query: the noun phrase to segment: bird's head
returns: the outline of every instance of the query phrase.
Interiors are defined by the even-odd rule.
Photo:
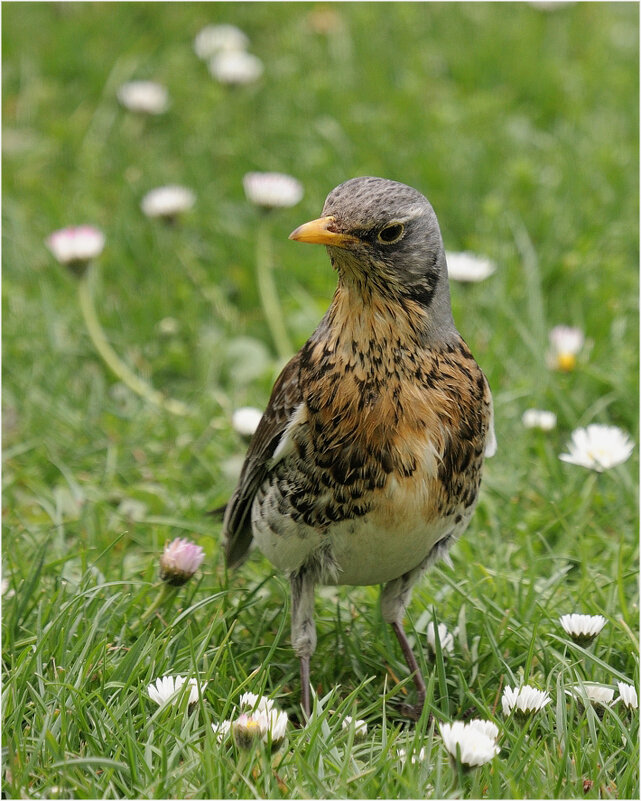
[[[331,260],[342,280],[354,285],[364,293],[370,293],[399,302],[413,301],[443,330],[453,328],[451,314],[445,255],[438,222],[432,206],[420,192],[402,183],[376,177],[359,177],[344,182],[329,193],[320,218],[301,225],[288,237],[296,241],[326,245]]]

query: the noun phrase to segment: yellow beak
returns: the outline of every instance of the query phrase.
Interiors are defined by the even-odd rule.
[[[298,227],[289,235],[289,239],[304,243],[319,244],[323,244],[336,247],[347,247],[360,241],[355,237],[348,234],[343,234],[335,232],[331,228],[336,219],[332,216],[327,216],[306,223]]]

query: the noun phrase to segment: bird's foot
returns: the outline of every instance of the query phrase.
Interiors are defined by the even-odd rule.
[[[413,722],[418,722],[421,716],[425,704],[422,701],[416,704],[411,704],[406,702],[395,704],[394,709],[402,716]]]

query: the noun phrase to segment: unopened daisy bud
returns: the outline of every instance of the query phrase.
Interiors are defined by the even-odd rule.
[[[536,428],[545,431],[549,431],[555,428],[557,421],[556,415],[552,411],[533,409],[534,408],[525,410],[522,416],[522,422],[525,428]]]
[[[205,556],[203,548],[183,538],[177,538],[166,544],[160,560],[160,578],[171,586],[180,586],[186,583],[195,573],[201,564]]]
[[[233,412],[232,417],[232,426],[234,430],[242,436],[248,438],[254,434],[263,415],[259,409],[252,407],[240,407]]]
[[[636,690],[634,686],[620,681],[617,684],[619,692],[619,699],[626,708],[634,710],[638,708],[638,698]]]
[[[360,719],[354,720],[352,716],[345,716],[342,722],[342,730],[349,730],[353,722],[354,730],[354,735],[355,739],[361,739],[365,737],[368,729],[366,721]]]
[[[90,261],[100,255],[104,247],[105,238],[102,232],[93,226],[83,225],[84,226],[69,227],[55,231],[44,242],[58,262],[69,267],[75,274],[82,274]]]
[[[446,254],[448,278],[451,280],[462,282],[479,282],[486,279],[496,271],[496,264],[488,258],[469,252],[452,252],[448,251]]]
[[[167,185],[150,191],[142,198],[141,207],[145,215],[152,218],[160,218],[170,222],[175,221],[178,216],[191,208],[195,202],[195,196],[193,192],[185,187],[177,185]]]
[[[249,715],[243,712],[231,725],[231,729],[235,742],[240,748],[247,749],[251,748],[254,743],[262,740],[266,730],[266,723],[263,716],[259,715]]]
[[[524,716],[542,710],[551,700],[549,694],[528,685],[524,685],[519,688],[506,687],[502,696],[502,707],[504,715],[508,715],[514,712]]]
[[[295,178],[287,174],[272,172],[248,172],[243,179],[243,185],[247,199],[254,204],[268,209],[290,207],[294,206],[302,199],[304,192],[303,185]]]
[[[587,646],[597,637],[607,622],[603,616],[599,615],[571,614],[566,614],[559,619],[562,627],[565,631],[575,642],[583,647]]]
[[[451,655],[454,650],[454,638],[444,623],[438,623],[438,637],[443,655]],[[436,654],[436,641],[434,624],[431,620],[428,624],[426,631],[427,643],[432,652]]]
[[[121,85],[117,92],[119,103],[130,111],[145,114],[156,115],[164,113],[169,105],[169,96],[165,87],[153,81],[132,81]]]
[[[573,327],[560,325],[555,327],[550,331],[549,336],[550,348],[546,357],[547,363],[550,368],[566,372],[573,370],[576,365],[576,357],[584,345],[585,339],[582,329]]]
[[[209,62],[209,70],[211,75],[222,84],[233,85],[241,85],[253,83],[261,77],[264,69],[262,61],[254,55],[241,50],[230,50],[217,52]]]
[[[425,761],[426,755],[426,750],[423,746],[418,753],[412,752],[410,760],[412,764],[416,764]],[[397,754],[400,760],[403,764],[407,761],[407,752],[405,748],[400,748],[397,750]]]

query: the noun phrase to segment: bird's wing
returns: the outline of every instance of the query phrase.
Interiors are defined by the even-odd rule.
[[[300,354],[296,354],[284,368],[276,381],[266,410],[252,438],[241,473],[238,484],[226,508],[223,525],[223,539],[225,550],[226,562],[229,567],[237,566],[245,559],[252,540],[251,519],[251,506],[258,489],[268,472],[272,458],[295,412],[301,405],[302,397],[299,385]]]

